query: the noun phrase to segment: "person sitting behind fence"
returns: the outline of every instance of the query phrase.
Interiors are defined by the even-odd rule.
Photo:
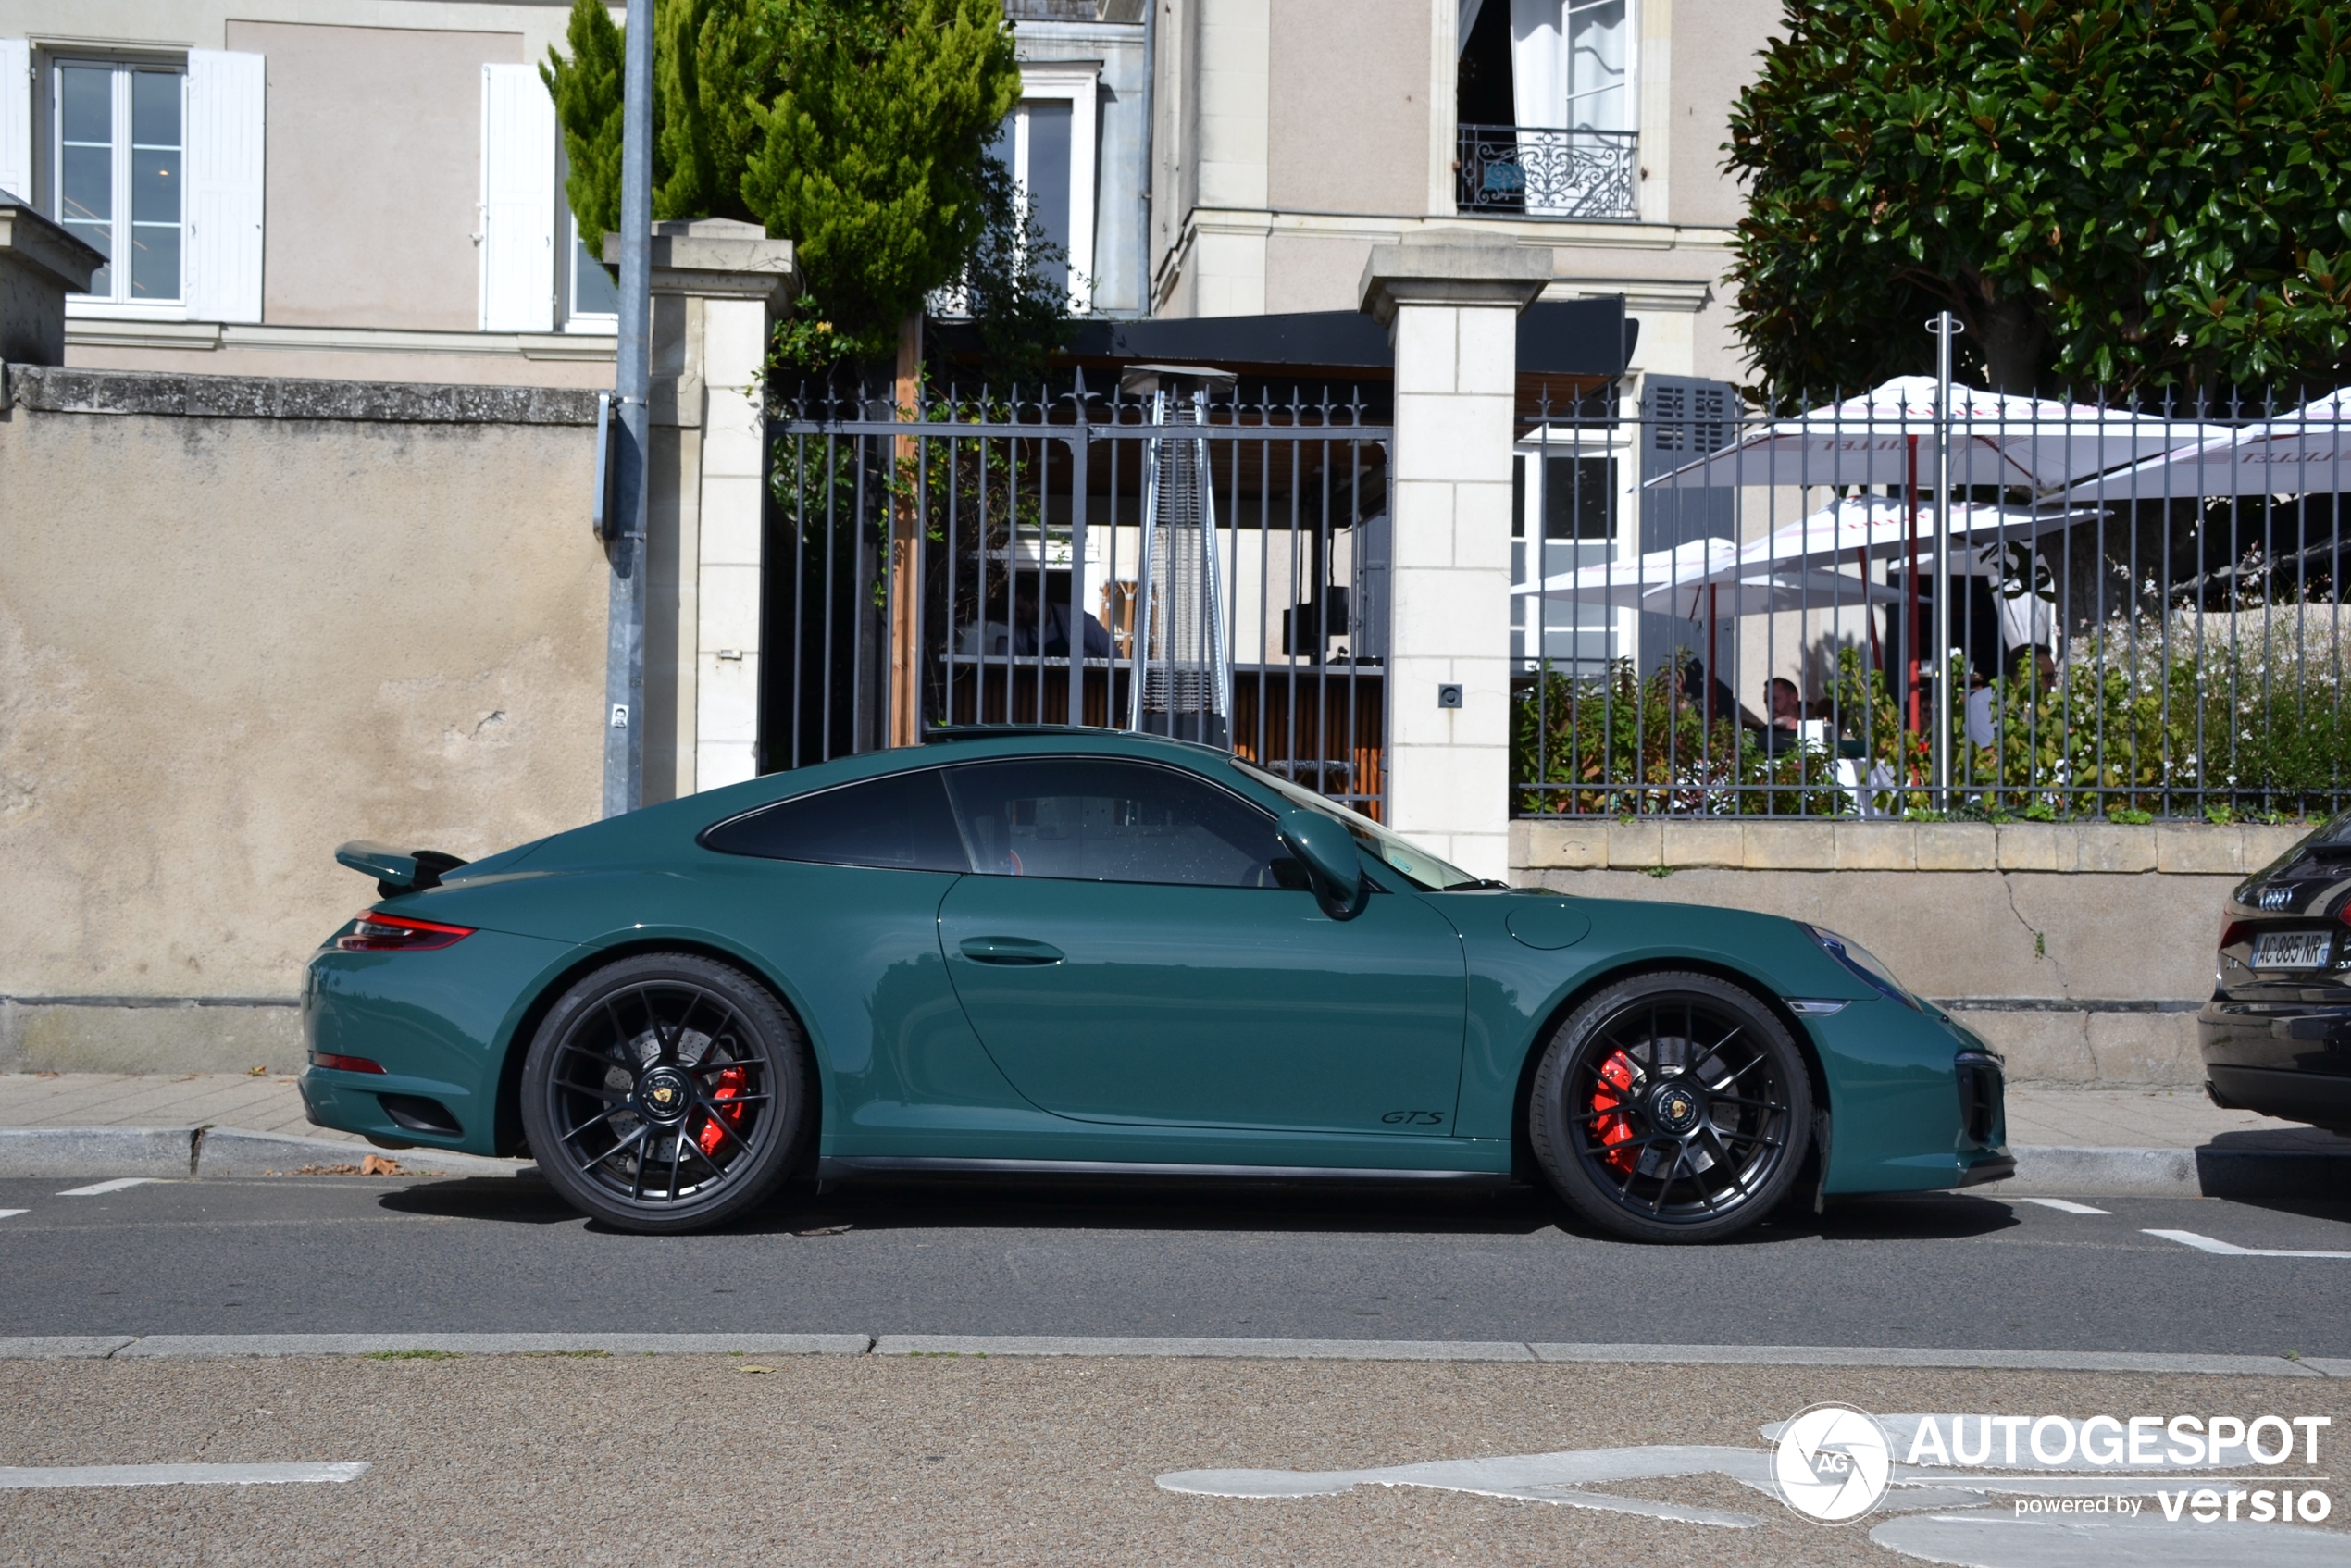
[[[1069,626],[1070,605],[1065,598],[1048,596],[1039,614],[1039,591],[1033,578],[1022,580],[1015,600],[1009,650],[1013,654],[1066,658],[1071,651]],[[1090,613],[1081,613],[1084,657],[1111,657],[1113,646],[1108,629]]]
[[[1684,701],[1705,711],[1710,721],[1734,720],[1743,728],[1761,735],[1767,728],[1762,720],[1739,704],[1732,689],[1718,678],[1709,678],[1703,662],[1695,653],[1688,653],[1680,671],[1679,690]]]
[[[2048,649],[2039,644],[2021,644],[2010,651],[2004,663],[2003,672],[2007,691],[2023,694],[2027,710],[2033,699],[2055,690],[2058,670]],[[1998,697],[1994,688],[1978,678],[1966,701],[1966,732],[1970,743],[1979,748],[1994,746],[1998,737]]]
[[[1766,754],[1777,755],[1799,749],[1804,712],[1800,691],[1794,681],[1785,677],[1773,677],[1766,682],[1764,695],[1769,722],[1759,737]]]

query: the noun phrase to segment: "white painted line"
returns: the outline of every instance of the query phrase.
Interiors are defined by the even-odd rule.
[[[2023,1197],[2015,1201],[2076,1215],[2108,1216],[2111,1212],[2063,1199],[2036,1197]]]
[[[342,1484],[355,1479],[371,1468],[367,1462],[208,1464],[199,1463],[0,1468],[0,1489],[201,1485],[243,1486],[313,1483]]]
[[[2142,1233],[2179,1243],[2208,1253],[2227,1256],[2324,1259],[2351,1259],[2351,1251],[2266,1249],[2245,1248],[2192,1232],[2181,1230],[2147,1229]]]
[[[29,1210],[20,1208],[11,1208],[9,1209],[0,1209],[0,1219],[19,1215],[30,1212]]]
[[[150,1184],[159,1179],[149,1177],[118,1177],[63,1191],[56,1196],[96,1196],[108,1194],[142,1185]]]

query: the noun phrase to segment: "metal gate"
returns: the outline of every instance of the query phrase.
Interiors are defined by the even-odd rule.
[[[762,766],[773,770],[918,740],[937,727],[1073,725],[1163,734],[1219,746],[1375,816],[1384,815],[1391,430],[1366,423],[1362,404],[1243,396],[1228,373],[1143,367],[1108,394],[1075,390],[1022,396],[802,397],[772,420]]]

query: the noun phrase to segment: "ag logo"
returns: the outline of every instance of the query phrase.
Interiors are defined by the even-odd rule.
[[[1796,1511],[1820,1523],[1839,1524],[1860,1517],[1875,1506],[1886,1489],[1890,1467],[1889,1443],[1874,1416],[1841,1405],[1822,1403],[1805,1410],[1786,1424],[1780,1432],[1773,1458],[1773,1476],[1783,1500]]]

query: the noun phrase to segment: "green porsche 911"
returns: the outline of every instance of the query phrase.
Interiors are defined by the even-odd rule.
[[[1847,939],[1791,920],[1734,910],[1575,897],[1480,881],[1297,784],[1205,746],[1099,731],[993,729],[834,762],[660,804],[465,864],[444,854],[352,843],[337,858],[377,877],[383,900],[341,928],[309,964],[304,991],[310,1118],[387,1145],[529,1155],[578,1210],[629,1231],[690,1231],[740,1214],[790,1179],[911,1171],[1470,1183],[1540,1180],[1595,1225],[1643,1241],[1715,1240],[1792,1200],[1962,1187],[2008,1176],[2000,1059]]]

